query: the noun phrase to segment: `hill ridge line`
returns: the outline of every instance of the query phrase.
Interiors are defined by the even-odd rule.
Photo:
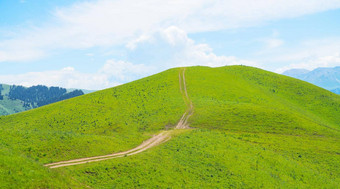
[[[49,168],[56,168],[69,166],[82,164],[101,161],[122,157],[134,155],[142,152],[148,149],[159,145],[171,139],[171,133],[175,130],[170,130],[168,131],[163,131],[149,139],[143,142],[138,146],[132,149],[126,151],[105,155],[89,157],[81,158],[71,160],[56,162],[43,165]],[[189,129],[188,119],[193,115],[193,104],[188,95],[187,90],[185,78],[185,68],[179,69],[179,85],[180,91],[183,97],[183,99],[188,109],[186,110],[174,129]]]

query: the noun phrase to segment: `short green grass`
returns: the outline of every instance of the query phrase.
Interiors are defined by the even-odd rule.
[[[229,66],[220,68],[197,67],[189,68],[186,73],[187,77],[188,92],[195,106],[195,113],[191,120],[193,127],[206,128],[214,128],[238,131],[255,132],[281,133],[299,135],[307,134],[330,135],[339,136],[340,128],[340,97],[328,91],[302,81],[254,68],[242,66]]]
[[[1,141],[15,150],[25,153],[29,156],[43,163],[82,157],[98,155],[116,152],[128,149],[135,146],[151,136],[150,135],[158,131],[175,125],[185,110],[182,97],[179,90],[178,75],[178,70],[174,69],[169,71],[121,86],[106,90],[89,94],[72,99],[39,108],[15,115],[0,117],[1,133]]]
[[[330,140],[318,137],[304,137],[269,134],[236,133],[217,130],[196,129],[182,134],[174,138],[167,143],[150,150],[142,154],[85,165],[67,167],[58,171],[66,170],[80,181],[96,188],[219,188],[337,188],[340,181],[340,171],[339,146],[330,148],[339,140]]]
[[[84,157],[107,154],[126,150],[138,145],[160,130],[168,129],[175,126],[177,122],[185,111],[186,107],[179,89],[178,73],[178,69],[173,69],[165,72],[120,86],[113,88],[85,95],[21,113],[13,115],[5,116],[0,116],[0,143],[17,153],[22,154],[41,165],[45,163]],[[8,178],[10,175],[0,175],[0,177]],[[20,179],[19,174],[16,179]]]
[[[17,153],[1,145],[0,148],[0,188],[33,188],[31,189],[40,188],[84,188],[85,185],[74,179],[70,175],[66,175],[66,173],[60,172],[59,173],[42,167],[42,165],[23,154]]]
[[[194,115],[189,119],[192,130],[176,131],[172,139],[168,142],[137,155],[99,162],[49,170],[41,165],[45,163],[122,151],[134,147],[160,130],[171,129],[184,113],[186,106],[179,90],[178,77],[179,69],[173,69],[124,85],[86,95],[15,115],[0,117],[0,143],[5,149],[0,157],[5,161],[0,177],[5,179],[4,185],[9,186],[14,182],[21,181],[12,188],[31,186],[32,182],[25,184],[24,180],[34,179],[38,175],[43,175],[39,181],[34,182],[34,186],[56,188],[56,183],[63,182],[61,178],[66,178],[60,187],[73,184],[74,188],[88,186],[96,188],[202,188],[336,188],[340,180],[340,97],[332,93],[305,82],[254,68],[242,66],[228,66],[219,68],[197,67],[186,68],[186,77],[188,93],[194,105]],[[25,172],[31,168],[37,171],[30,175],[22,175],[16,171],[8,174],[7,170],[21,169]],[[12,157],[17,162],[7,164],[8,157]],[[50,178],[54,174],[55,184]],[[18,165],[20,161],[25,163]]]
[[[186,69],[186,78],[189,95],[194,105],[194,115],[190,120],[191,126],[197,129],[180,134],[167,143],[139,155],[90,164],[64,168],[82,182],[97,188],[201,188],[337,188],[340,182],[340,124],[340,98],[327,91],[307,83],[254,68],[239,66],[230,66],[219,68],[195,67]]]

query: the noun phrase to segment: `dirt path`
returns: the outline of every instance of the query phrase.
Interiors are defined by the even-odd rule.
[[[179,75],[179,80],[180,90],[184,99],[185,102],[187,106],[187,108],[186,112],[185,112],[175,128],[176,129],[185,129],[189,128],[189,125],[187,123],[187,122],[189,118],[193,113],[193,105],[188,95],[186,86],[185,75],[185,69],[181,69]]]
[[[140,153],[148,149],[170,140],[172,130],[167,131],[163,131],[160,133],[145,141],[140,145],[132,149],[122,152],[105,155],[77,159],[46,164],[44,166],[51,168],[55,168],[75,165],[106,160],[115,158],[128,156]],[[184,100],[187,106],[187,110],[183,115],[174,129],[186,129],[190,128],[187,122],[189,118],[193,113],[193,105],[188,95],[186,86],[185,75],[185,67],[179,71],[179,80],[180,90],[182,94]]]

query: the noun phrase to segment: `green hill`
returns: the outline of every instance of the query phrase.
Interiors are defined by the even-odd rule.
[[[14,115],[0,117],[0,177],[4,179],[0,186],[8,188],[29,187],[54,188],[68,186],[74,188],[92,187],[97,188],[198,188],[202,187],[221,188],[336,188],[340,182],[340,96],[305,82],[251,67],[239,66],[228,66],[219,68],[197,67],[186,68],[185,74],[187,91],[194,106],[194,114],[189,120],[192,129],[173,131],[171,140],[137,155],[97,162],[54,169],[47,169],[43,164],[59,161],[107,154],[131,149],[162,130],[172,130],[186,110],[186,104],[181,93],[178,76],[180,68],[173,69],[117,87],[85,95]]]

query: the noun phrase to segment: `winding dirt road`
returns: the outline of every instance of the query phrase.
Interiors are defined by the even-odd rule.
[[[134,155],[142,152],[148,149],[156,146],[167,141],[171,139],[171,133],[173,130],[163,131],[149,139],[145,141],[140,145],[132,149],[122,152],[105,155],[76,159],[46,164],[44,166],[51,168],[55,168],[75,165],[106,160],[116,158]],[[193,113],[193,105],[188,95],[186,86],[185,75],[185,67],[179,71],[179,84],[182,95],[187,107],[186,111],[181,118],[175,128],[176,129],[186,129],[190,128],[187,122],[189,118]]]

